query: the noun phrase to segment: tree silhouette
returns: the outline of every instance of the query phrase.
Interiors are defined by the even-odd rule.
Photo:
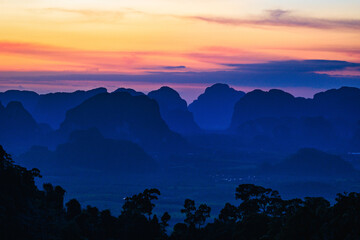
[[[195,219],[194,223],[199,226],[197,227],[199,228],[203,225],[205,224],[206,219],[210,217],[211,208],[205,204],[200,204],[198,208],[195,212]]]
[[[8,155],[0,144],[0,169],[4,171],[5,170],[9,168],[9,167],[13,167],[14,162],[9,154]]]
[[[198,226],[199,229],[204,223],[205,223],[206,219],[210,217],[210,214],[211,208],[206,205],[207,204],[202,204],[197,208],[196,208],[194,200],[186,199],[184,203],[184,208],[180,210],[182,214],[183,212],[186,216],[184,222],[188,224],[189,227],[193,227]]]
[[[184,207],[185,208],[181,209],[181,213],[185,214],[186,218],[185,218],[184,222],[188,224],[189,226],[194,225],[195,217],[195,210],[196,212],[195,202],[194,200],[186,199],[184,203]]]
[[[269,188],[266,188],[252,184],[241,184],[236,189],[235,198],[242,200],[242,202],[239,207],[240,212],[243,217],[249,215],[258,213],[271,214],[277,211],[277,208],[281,207],[281,199],[279,193]]]
[[[152,211],[155,206],[155,204],[151,202],[156,199],[157,201],[159,194],[160,196],[160,192],[159,190],[154,188],[155,189],[146,189],[141,193],[135,195],[131,197],[126,198],[125,200],[125,204],[123,205],[123,209],[122,213],[125,215],[147,215],[149,220],[151,220]]]
[[[79,202],[75,199],[71,199],[70,201],[66,203],[66,209],[67,207],[66,216],[68,220],[70,220],[74,219],[77,216],[81,214],[81,206]]]
[[[165,233],[166,233],[166,229],[169,225],[168,222],[170,221],[171,217],[168,212],[165,212],[161,218],[161,222],[160,225],[161,223],[162,232]]]
[[[221,211],[219,215],[219,220],[225,223],[234,223],[238,220],[239,216],[239,209],[233,205],[229,203],[226,203],[224,208]]]

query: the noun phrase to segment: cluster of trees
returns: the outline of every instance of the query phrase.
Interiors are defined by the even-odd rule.
[[[158,199],[160,191],[156,189],[147,189],[143,192],[125,199],[121,215],[117,217],[111,215],[109,210],[100,211],[95,207],[88,206],[83,209],[77,200],[73,199],[64,205],[64,198],[65,190],[60,187],[49,184],[45,184],[42,191],[36,187],[34,179],[41,176],[38,169],[28,170],[16,164],[0,145],[0,233],[1,239],[77,239],[166,239],[180,240],[203,239],[314,239],[360,239],[360,193],[339,194],[333,207],[327,200],[318,197],[312,198],[283,200],[277,191],[252,184],[239,185],[236,190],[235,197],[240,202],[237,206],[227,203],[218,216],[211,223],[205,224],[210,216],[210,207],[205,204],[196,205],[193,200],[186,199],[182,211],[185,217],[184,222],[175,224],[172,230],[168,229],[171,216],[166,212],[160,218],[152,212],[155,206],[154,201]]]

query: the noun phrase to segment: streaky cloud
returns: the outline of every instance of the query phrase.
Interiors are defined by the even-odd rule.
[[[292,11],[285,10],[280,9],[270,10],[265,11],[263,15],[254,17],[246,18],[233,18],[213,16],[192,16],[186,17],[193,20],[203,21],[206,22],[226,25],[243,26],[248,26],[289,27],[299,27],[321,29],[341,29],[360,30],[360,19],[342,19],[320,18],[308,16],[295,15]]]
[[[226,64],[226,66],[234,67],[236,69],[240,71],[265,72],[274,72],[272,73],[281,72],[285,72],[290,71],[294,73],[307,73],[325,71],[330,71],[343,70],[347,68],[354,68],[356,69],[360,67],[360,63],[353,63],[344,61],[328,60],[291,60],[287,61],[272,61],[267,63],[247,64]]]
[[[47,8],[43,9],[34,9],[38,11],[49,12],[57,12],[65,14],[75,14],[92,19],[99,19],[115,21],[121,19],[131,14],[141,15],[150,17],[167,18],[171,18],[200,21],[217,24],[237,26],[260,27],[299,27],[321,29],[337,29],[360,30],[360,19],[328,18],[321,18],[297,14],[293,11],[281,9],[275,9],[265,10],[262,15],[235,18],[220,16],[192,15],[184,15],[166,14],[152,13],[130,8],[124,8],[120,10],[113,11],[109,10],[106,11],[102,10],[78,9],[56,8]]]
[[[349,86],[360,87],[360,76],[344,76],[332,75],[325,72],[339,71],[346,70],[350,68],[360,72],[359,63],[355,63],[342,61],[322,60],[306,60],[302,61],[296,60],[292,61],[281,61],[264,63],[246,64],[223,64],[231,67],[233,70],[208,72],[174,71],[169,72],[167,71],[149,72],[145,74],[113,74],[95,73],[91,74],[84,72],[85,73],[58,72],[40,73],[39,75],[14,72],[7,72],[4,77],[0,77],[0,84],[5,81],[9,83],[13,82],[20,85],[24,83],[29,83],[46,84],[53,81],[65,83],[73,81],[86,83],[90,81],[99,83],[110,82],[115,85],[125,82],[129,83],[156,84],[181,84],[185,85],[194,84],[212,84],[220,82],[240,87],[273,88],[291,87],[298,88],[315,88],[319,89],[334,88],[344,86]]]
[[[184,69],[186,69],[186,66],[165,66],[161,68],[164,68],[162,69],[169,70]]]

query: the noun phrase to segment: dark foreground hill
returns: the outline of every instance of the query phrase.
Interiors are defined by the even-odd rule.
[[[200,133],[200,129],[196,123],[195,124],[194,118],[192,113],[188,111],[187,104],[185,100],[181,98],[179,94],[174,90],[168,87],[161,87],[159,90],[151,91],[148,95],[149,97],[157,101],[159,105],[161,115],[164,120],[168,125],[170,129],[178,133],[186,135],[191,135]]]
[[[198,99],[189,105],[189,111],[194,114],[194,118],[196,122],[201,128],[206,129],[214,130],[225,129],[229,127],[233,113],[235,104],[239,99],[245,95],[245,93],[234,89],[225,84],[219,83],[207,88],[204,93],[199,96]]]
[[[184,139],[179,135],[171,131],[161,117],[158,104],[153,100],[145,96],[133,96],[128,93],[121,92],[115,93],[106,93],[97,95],[87,100],[81,104],[67,112],[65,121],[61,125],[59,132],[64,136],[69,136],[69,134],[75,130],[85,130],[91,128],[97,128],[104,137],[114,139],[131,141],[140,145],[150,152],[167,152],[180,150],[184,150],[186,143]]]

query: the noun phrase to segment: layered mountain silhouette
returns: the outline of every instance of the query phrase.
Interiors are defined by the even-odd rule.
[[[31,91],[10,90],[9,90],[8,91],[0,93],[0,102],[6,106],[8,103],[14,101],[21,102],[25,109],[32,112],[35,108],[39,100],[39,94],[35,92]]]
[[[43,143],[52,149],[60,143],[65,143],[73,130],[85,130],[96,126],[105,138],[131,141],[143,147],[148,153],[155,154],[161,152],[183,151],[187,144],[180,135],[202,135],[202,138],[192,138],[193,145],[205,147],[203,143],[197,145],[196,140],[208,137],[198,126],[197,122],[205,129],[220,129],[226,127],[225,120],[232,118],[230,128],[226,131],[220,131],[222,138],[226,138],[226,134],[233,135],[226,149],[242,148],[268,150],[272,149],[294,151],[300,148],[309,147],[326,150],[359,152],[360,89],[348,87],[330,90],[317,94],[311,99],[300,98],[276,89],[268,91],[255,90],[246,94],[237,91],[224,84],[215,84],[207,89],[200,97],[189,106],[190,112],[186,103],[174,89],[163,87],[146,95],[132,89],[120,88],[110,94],[103,88],[86,91],[78,91],[71,93],[57,93],[40,95],[29,91],[7,91],[0,94],[3,105],[0,105],[1,128],[0,139],[10,152],[20,152],[37,143]],[[50,127],[39,122],[49,123],[55,128],[62,121],[61,128],[49,137]],[[18,99],[22,104],[13,101]],[[211,137],[217,138],[218,134]]]
[[[303,98],[296,98],[290,94],[285,92],[281,90],[274,89],[267,92],[260,90],[255,90],[248,93],[236,103],[232,120],[232,127],[235,127],[250,120],[254,120],[264,118],[276,118],[289,117],[312,116],[313,108],[311,105],[311,100]]]
[[[291,144],[298,147],[319,147],[323,149],[327,149],[335,147],[342,148],[348,140],[354,137],[355,130],[360,117],[360,90],[355,88],[343,87],[344,88],[330,90],[322,93],[316,94],[313,99],[307,99],[293,96],[290,94],[280,90],[271,90],[268,92],[257,90],[251,92],[247,94],[236,103],[231,125],[231,132],[234,132],[245,138],[251,139],[256,137],[262,136],[266,138],[271,142],[281,144]]]
[[[0,102],[6,103],[12,101],[18,101],[22,103],[25,107],[32,115],[37,122],[49,124],[54,129],[58,128],[60,124],[65,118],[66,111],[76,106],[81,103],[85,100],[100,93],[103,93],[107,91],[104,87],[91,90],[87,91],[78,91],[70,93],[66,93],[60,92],[56,93],[52,93],[40,95],[34,92],[28,91],[19,91],[13,90],[0,93]]]
[[[136,90],[129,88],[119,88],[113,92],[126,92],[132,95],[133,96],[138,96],[145,95],[144,93],[136,91]]]
[[[360,118],[360,89],[347,87],[341,87],[343,88],[329,90],[315,95],[313,99],[308,99],[297,97],[296,98],[290,94],[283,91],[274,89],[267,92],[259,90],[255,90],[247,94],[236,103],[232,120],[232,127],[234,127],[249,120],[253,120],[261,118],[271,117],[275,117],[279,118],[284,117],[299,117],[320,116],[333,121],[344,120],[356,123]]]
[[[66,111],[76,106],[84,101],[89,98],[98,94],[107,92],[106,88],[98,88],[93,90],[85,91],[78,91],[71,93],[53,93],[42,95],[41,94],[35,110],[34,111],[34,115],[38,122],[42,122],[50,124],[53,128],[57,128],[60,124],[65,118]]]
[[[38,143],[44,138],[47,133],[51,131],[50,127],[43,124],[38,124],[34,119],[29,112],[28,113],[20,102],[9,102],[6,107],[0,104],[0,141],[3,145],[9,149],[9,152],[16,153],[23,151],[30,147],[34,144]]]
[[[237,130],[239,135],[243,138],[253,142],[254,145],[262,146],[264,147],[276,144],[286,148],[292,148],[294,149],[306,147],[313,147],[323,149],[328,149],[338,147],[343,147],[342,143],[339,143],[339,138],[337,132],[329,121],[321,117],[301,117],[297,118],[293,117],[281,118],[261,118],[248,121],[238,126]]]
[[[352,87],[343,87],[339,89],[334,89],[319,93],[314,95],[313,102],[316,113],[323,116],[331,121],[339,133],[345,138],[352,138],[354,134],[354,129],[356,129],[360,120],[360,89]]]
[[[304,149],[300,149],[297,153],[290,156],[281,162],[277,164],[270,167],[268,166],[262,170],[268,174],[278,174],[291,176],[314,177],[340,177],[359,176],[359,172],[355,170],[353,166],[338,156],[310,148],[306,148]]]
[[[189,111],[194,114],[194,118],[197,124],[203,129],[215,130],[224,129],[228,128],[231,122],[232,117],[234,109],[234,105],[245,95],[245,93],[234,89],[225,84],[219,83],[207,88],[204,93],[199,96],[198,99],[189,105]]]
[[[188,110],[186,101],[180,97],[180,95],[174,89],[167,87],[161,87],[160,89],[153,91],[149,92],[148,96],[153,99],[156,100],[159,105],[160,109],[161,116],[167,124],[171,130],[181,134],[186,135],[199,134],[200,130],[199,126],[195,123],[194,118],[192,113]]]
[[[315,106],[316,112],[330,119],[335,119],[348,120],[352,122],[360,120],[360,89],[352,87],[343,87],[339,89],[333,89],[315,94],[313,99],[313,103]]]
[[[349,151],[352,152],[360,152],[360,121],[358,121],[357,127],[351,139],[350,140],[350,144],[349,142],[350,147]]]
[[[129,140],[142,146],[149,152],[161,152],[174,151],[177,149],[182,149],[186,144],[185,140],[179,135],[171,131],[161,117],[157,102],[146,96],[133,96],[125,92],[119,92],[115,93],[107,93],[99,94],[85,101],[76,107],[67,112],[65,121],[61,125],[59,131],[63,136],[67,136],[75,130],[84,130],[96,127],[104,137],[114,139]]]
[[[52,169],[75,170],[77,169],[82,171],[87,170],[102,173],[151,173],[157,169],[157,163],[138,145],[129,141],[108,139],[104,138],[98,130],[94,128],[93,129],[76,131],[71,134],[68,142],[57,147],[55,151],[51,151],[45,147],[36,146],[31,149],[27,153],[23,154],[19,157],[19,161],[23,162],[25,166],[35,166],[41,170],[50,171]]]

